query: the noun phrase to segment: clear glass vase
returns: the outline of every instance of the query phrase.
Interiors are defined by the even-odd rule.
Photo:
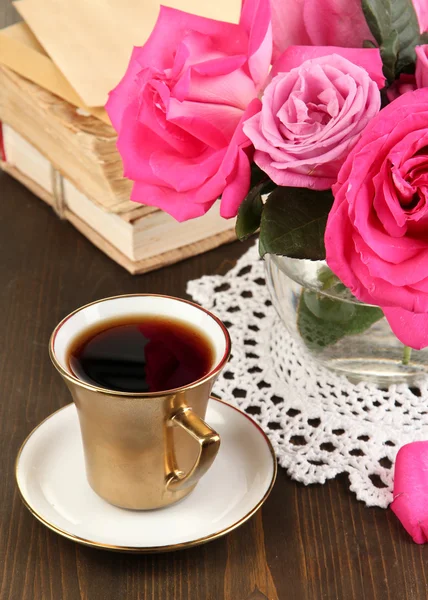
[[[359,302],[351,293],[334,275],[324,261],[297,260],[275,255],[265,255],[265,261],[268,285],[274,306],[292,337],[304,346],[311,357],[326,368],[348,377],[352,382],[371,381],[384,388],[391,384],[404,383],[410,384],[428,372],[428,349],[416,351],[404,346],[392,332],[381,310],[377,307]]]

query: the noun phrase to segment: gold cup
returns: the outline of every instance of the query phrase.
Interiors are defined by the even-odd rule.
[[[227,329],[217,317],[195,304],[184,300],[165,296],[141,294],[107,298],[81,307],[61,321],[52,334],[49,347],[51,360],[67,384],[78,412],[84,451],[87,480],[97,494],[110,503],[127,509],[154,509],[172,504],[189,494],[214,461],[220,446],[220,437],[204,420],[211,389],[217,377],[229,358],[231,345]],[[68,350],[76,338],[98,323],[120,316],[144,316],[149,315],[174,317],[202,330],[212,343],[215,356],[211,371],[201,379],[178,389],[149,393],[133,393],[113,391],[86,383],[75,376],[68,365]]]

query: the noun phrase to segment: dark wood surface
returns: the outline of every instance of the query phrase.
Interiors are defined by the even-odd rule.
[[[68,392],[48,360],[47,345],[49,336],[56,323],[73,308],[102,297],[122,293],[151,292],[185,296],[186,281],[208,274],[226,272],[246,248],[236,243],[165,269],[133,278],[97,250],[68,224],[59,220],[50,209],[11,178],[0,172],[0,455],[1,473],[0,496],[0,600],[266,600],[369,600],[422,600],[427,598],[428,549],[414,545],[390,510],[371,509],[358,502],[349,490],[346,475],[323,486],[306,487],[291,481],[281,468],[274,490],[262,510],[246,524],[226,537],[204,546],[171,554],[144,556],[109,553],[80,546],[52,533],[33,518],[20,501],[15,484],[14,469],[15,456],[24,438],[41,420],[69,401]],[[0,26],[13,22],[16,16],[8,0],[0,0]]]

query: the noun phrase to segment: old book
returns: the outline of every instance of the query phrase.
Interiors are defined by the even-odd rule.
[[[159,209],[130,202],[131,182],[124,178],[122,162],[116,148],[116,136],[103,106],[108,92],[123,75],[133,44],[144,44],[157,18],[160,0],[95,0],[89,4],[83,0],[77,0],[71,9],[63,0],[19,0],[15,5],[26,21],[0,31],[0,137],[3,129],[3,157],[0,138],[0,156],[2,167],[56,209],[57,213],[71,222],[96,245],[133,273],[149,270],[207,250],[234,239],[234,223],[222,220],[214,207],[206,216],[188,223],[180,224]],[[241,0],[220,0],[214,4],[206,0],[164,0],[167,5],[204,16],[238,22]]]
[[[131,182],[122,177],[123,168],[121,159],[116,149],[116,134],[112,127],[8,69],[0,66],[0,119],[21,135],[44,156],[48,159],[58,172],[64,175],[93,202],[106,210],[117,213],[138,210],[138,205],[129,201]]]
[[[57,66],[47,54],[25,22],[21,22],[0,30],[0,64],[9,68],[16,73],[65,100],[69,103],[86,111],[110,125],[110,121],[104,107],[98,107],[88,108]]]
[[[142,273],[183,259],[203,252],[235,239],[234,222],[221,219],[215,206],[209,213],[195,221],[179,223],[165,213],[152,207],[140,207],[138,212],[134,211],[120,214],[109,213],[85,196],[68,178],[61,174],[47,158],[11,127],[2,123],[2,159],[0,165],[3,169],[27,186],[30,190],[54,208],[61,218],[66,218],[99,248],[132,273]]]

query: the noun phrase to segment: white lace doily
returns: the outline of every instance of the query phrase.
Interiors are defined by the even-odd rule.
[[[289,335],[273,308],[265,282],[264,266],[254,245],[225,276],[206,276],[188,283],[188,292],[196,302],[213,311],[227,324],[232,338],[232,358],[215,385],[214,392],[221,397],[236,404],[254,418],[263,428],[273,443],[280,465],[286,469],[292,478],[306,484],[322,483],[342,472],[348,472],[351,490],[368,505],[386,508],[392,500],[393,463],[398,449],[410,441],[428,439],[428,379],[421,380],[416,388],[409,389],[406,385],[392,386],[386,392],[369,383],[352,384],[345,378],[333,374],[311,361],[300,346]]]

